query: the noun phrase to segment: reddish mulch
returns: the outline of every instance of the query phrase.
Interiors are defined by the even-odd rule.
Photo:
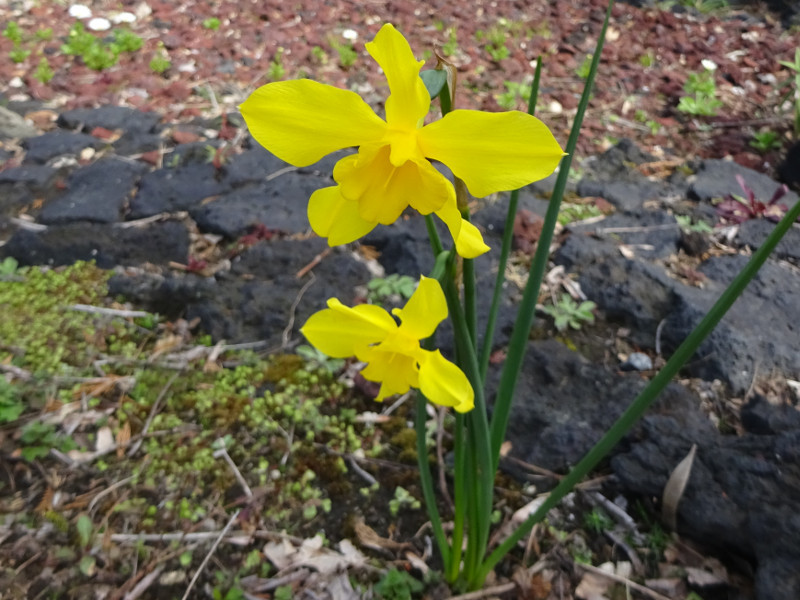
[[[417,54],[446,45],[454,33],[457,49],[449,58],[459,67],[461,84],[457,106],[500,111],[496,98],[506,83],[532,77],[532,62],[541,55],[546,59],[539,114],[564,143],[583,84],[576,72],[594,47],[604,13],[605,1],[526,2],[503,0],[473,5],[445,0],[418,3],[405,0],[362,2],[347,0],[247,1],[95,0],[89,3],[94,16],[109,17],[122,9],[139,15],[131,29],[145,40],[142,50],[122,56],[118,65],[98,73],[59,51],[74,20],[60,3],[37,3],[28,9],[22,1],[12,1],[0,24],[16,21],[32,54],[19,65],[6,58],[13,46],[10,40],[0,36],[0,93],[12,100],[41,99],[58,109],[111,104],[131,105],[164,113],[168,119],[178,120],[203,114],[215,107],[208,94],[213,90],[221,107],[233,109],[252,89],[268,81],[269,64],[278,57],[286,78],[308,75],[332,85],[353,87],[377,105],[385,98],[384,80],[363,47],[384,21],[391,21],[405,34]],[[776,152],[760,154],[748,145],[754,131],[769,129],[780,133],[785,147],[788,143],[792,116],[777,85],[790,77],[778,60],[792,60],[800,41],[800,31],[784,32],[776,16],[766,12],[754,16],[730,10],[709,15],[642,9],[620,3],[615,6],[594,96],[585,123],[580,154],[596,153],[623,137],[631,138],[651,152],[667,155],[733,158],[744,165],[769,172],[780,157]],[[712,59],[719,67],[716,73],[718,96],[725,103],[716,117],[693,118],[676,110],[687,74],[702,70],[701,59]],[[500,31],[510,56],[495,61],[475,34]],[[348,43],[341,33],[348,28],[357,33],[355,64],[343,68],[335,46]],[[168,55],[173,67],[161,76],[148,66],[161,47]],[[56,76],[46,85],[33,78],[42,56],[46,56]],[[48,26],[54,30],[50,41],[37,41],[33,33]],[[219,19],[219,29],[204,28],[203,21],[212,17]]]

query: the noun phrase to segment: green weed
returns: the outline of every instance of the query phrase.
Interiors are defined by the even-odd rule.
[[[766,131],[754,133],[753,138],[750,142],[750,146],[763,153],[773,150],[779,150],[782,146],[782,142],[779,134],[773,131],[768,130]]]
[[[569,328],[579,330],[584,323],[593,323],[595,319],[594,312],[596,304],[590,301],[584,301],[579,304],[567,294],[563,294],[556,304],[543,307],[543,311],[554,319],[556,329],[560,332],[564,332]]]

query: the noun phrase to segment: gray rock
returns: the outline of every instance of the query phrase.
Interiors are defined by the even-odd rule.
[[[762,246],[768,236],[772,233],[776,224],[766,219],[752,219],[740,224],[735,241],[741,245],[756,250]],[[790,229],[779,243],[774,252],[776,258],[792,260],[797,264],[800,260],[800,227],[796,225]]]
[[[770,177],[737,164],[731,161],[709,159],[703,161],[689,186],[688,194],[690,198],[707,203],[716,198],[722,198],[729,194],[743,195],[743,191],[737,181],[736,175],[742,176],[748,185],[754,192],[757,198],[765,202],[771,199],[773,194],[780,184],[774,181]],[[797,202],[798,198],[797,194],[791,191],[779,201],[791,207]]]
[[[653,363],[651,358],[646,354],[639,352],[633,352],[628,356],[627,360],[620,365],[620,369],[623,371],[647,371],[653,369]]]
[[[638,374],[620,375],[592,363],[554,339],[530,343],[521,371],[509,422],[507,438],[512,444],[512,454],[525,461],[551,470],[562,471],[577,463],[621,414],[644,387],[645,383]],[[668,387],[651,410],[656,413],[673,415],[677,419],[696,419],[697,398],[680,386],[673,384]]]
[[[69,179],[67,192],[46,203],[38,219],[42,223],[51,224],[81,221],[104,223],[109,223],[121,220],[123,209],[129,198],[136,182],[147,169],[146,165],[112,158],[104,158],[75,172]]]
[[[99,267],[109,269],[119,265],[138,265],[142,263],[166,264],[172,261],[183,263],[187,261],[189,246],[189,234],[184,225],[176,222],[152,223],[146,228],[121,228],[106,224],[80,223],[52,226],[41,232],[18,230],[4,246],[0,246],[0,259],[11,255],[23,265],[68,265],[80,260],[85,261],[94,260]]]
[[[230,189],[228,184],[221,180],[221,175],[212,164],[203,164],[191,163],[173,168],[167,167],[153,171],[142,177],[137,192],[130,202],[129,218],[137,219],[165,212],[182,211],[198,206],[202,200],[218,195]]]
[[[797,449],[800,445],[800,430],[771,435],[722,436],[713,431],[678,420],[673,416],[650,416],[643,420],[641,432],[629,437],[631,448],[611,459],[611,466],[622,484],[637,494],[660,497],[671,472],[688,452],[692,444],[697,444],[698,448],[687,487],[678,506],[678,531],[684,535],[755,560],[757,564],[756,584],[759,600],[794,600],[800,596],[800,510],[800,462]]]
[[[62,128],[78,130],[89,134],[95,127],[101,127],[110,130],[121,130],[127,132],[150,133],[154,131],[162,118],[156,113],[142,111],[127,107],[115,106],[105,106],[94,109],[81,108],[67,111],[60,114],[56,122]]]
[[[307,211],[308,199],[314,191],[331,183],[329,180],[295,173],[287,173],[268,182],[250,185],[225,194],[207,203],[190,208],[190,214],[201,230],[224,235],[230,238],[235,238],[247,232],[252,225],[263,224],[269,228],[286,232],[297,233],[309,230]]]
[[[28,163],[43,164],[59,156],[67,155],[76,156],[85,148],[92,148],[97,149],[105,144],[101,140],[85,134],[55,130],[36,137],[27,138],[22,144],[26,151],[24,162]]]
[[[30,138],[39,134],[38,130],[20,115],[0,105],[0,139],[18,139]]]

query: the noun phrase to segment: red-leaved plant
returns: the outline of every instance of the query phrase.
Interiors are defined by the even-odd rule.
[[[771,199],[766,203],[756,199],[754,191],[749,187],[742,176],[737,174],[736,178],[745,195],[744,197],[729,193],[717,207],[717,214],[728,223],[739,224],[751,219],[764,218],[777,223],[789,208],[784,204],[777,204],[779,200],[788,193],[788,187],[784,184],[776,189]]]

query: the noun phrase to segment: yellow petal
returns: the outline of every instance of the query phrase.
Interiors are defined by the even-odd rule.
[[[336,150],[379,140],[385,135],[386,125],[356,93],[305,79],[271,83],[256,89],[239,108],[253,137],[268,150],[283,160],[296,166],[307,166]]]
[[[440,350],[433,352],[426,352],[424,360],[420,363],[419,376],[419,388],[428,400],[440,405],[453,407],[458,412],[466,412],[474,408],[474,391],[467,378],[460,368],[443,357]]]
[[[422,276],[416,290],[403,308],[393,310],[393,314],[401,320],[399,332],[418,340],[425,339],[432,335],[439,323],[447,317],[448,311],[445,297],[439,282],[435,279]]]
[[[326,238],[330,247],[351,242],[365,235],[375,227],[377,223],[364,220],[360,215],[358,202],[344,198],[340,192],[340,186],[334,186],[316,190],[310,197],[307,211],[310,224],[315,233]]]
[[[412,387],[418,387],[419,379],[417,361],[413,356],[391,352],[384,352],[379,349],[371,348],[368,366],[360,372],[364,378],[371,381],[381,382],[381,387],[376,400],[381,401],[388,396],[405,393]]]
[[[386,76],[391,93],[386,102],[387,123],[391,129],[408,130],[416,129],[419,121],[424,118],[430,108],[430,96],[418,73],[425,61],[416,61],[407,40],[390,24],[384,24],[372,42],[366,43],[366,49],[378,63]]]
[[[438,160],[447,165],[455,175],[463,180],[473,195],[480,197],[500,191],[519,188],[546,177],[552,173],[558,165],[564,153],[548,128],[536,118],[518,111],[491,113],[468,110],[456,110],[448,114],[442,119],[424,127],[418,134],[420,147],[426,157]]]
[[[455,196],[450,183],[427,161],[423,159],[418,163],[410,160],[398,167],[390,163],[390,146],[363,145],[355,157],[347,157],[339,161],[334,170],[334,178],[340,185],[342,197],[358,201],[360,219],[367,222],[375,222],[388,225],[396,221],[409,204],[423,214],[427,214],[438,209],[451,199],[455,203]]]
[[[330,357],[343,358],[357,355],[364,347],[380,342],[397,329],[397,325],[392,317],[381,307],[373,305],[360,305],[350,308],[340,303],[338,299],[332,298],[328,300],[329,308],[313,313],[300,330],[312,345]]]
[[[445,222],[455,242],[457,254],[465,258],[474,258],[481,255],[490,250],[483,240],[481,233],[473,224],[463,219],[459,211],[456,206],[455,199],[447,203],[440,209],[436,211],[436,215]]]

